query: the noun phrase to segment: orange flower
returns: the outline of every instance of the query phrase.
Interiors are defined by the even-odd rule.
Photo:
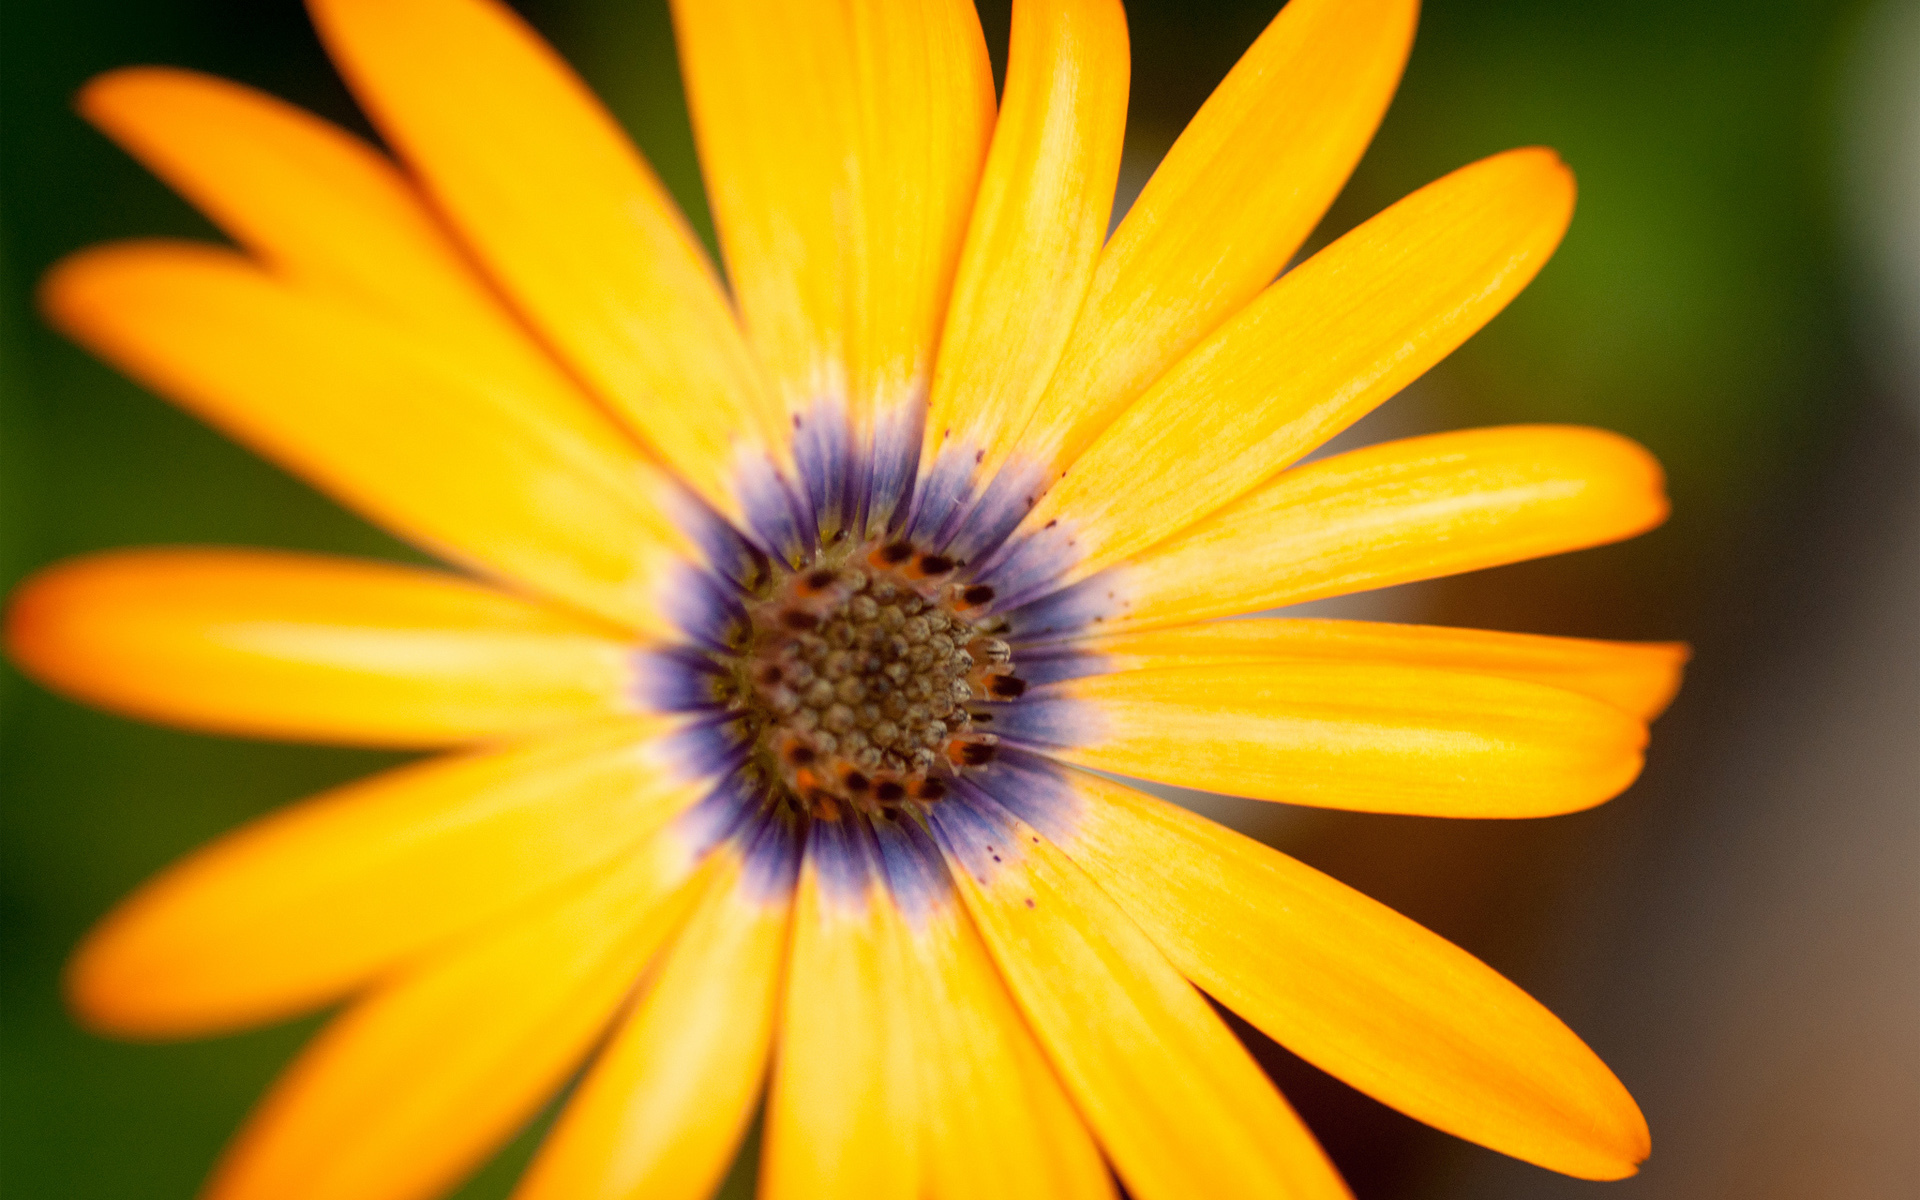
[[[522,1187],[523,1198],[702,1196],[718,1184],[766,1088],[765,1196],[1099,1196],[1176,1197],[1344,1195],[1315,1141],[1200,994],[1203,990],[1300,1055],[1420,1120],[1547,1168],[1598,1179],[1628,1175],[1647,1151],[1646,1125],[1619,1081],[1555,1018],[1471,956],[1300,863],[1087,769],[1279,801],[1434,816],[1542,816],[1602,803],[1635,778],[1649,722],[1676,688],[1683,649],[1399,625],[1222,617],[1606,543],[1664,518],[1659,467],[1636,445],[1594,430],[1526,426],[1417,438],[1293,465],[1471,336],[1539,271],[1571,216],[1572,179],[1549,151],[1504,153],[1436,181],[1278,277],[1358,160],[1397,80],[1413,33],[1413,0],[1293,0],[1208,101],[1109,239],[1130,53],[1115,0],[1017,0],[1000,105],[971,5],[682,0],[679,45],[732,298],[652,175],[577,78],[496,0],[312,0],[327,46],[400,162],[268,96],[179,70],[122,70],[88,86],[82,111],[204,210],[242,250],[149,241],[87,250],[54,269],[43,294],[54,322],[126,371],[471,576],[275,552],[131,550],[52,567],[15,595],[8,645],[41,680],[107,707],[202,730],[371,745],[467,748],[317,797],[241,830],[163,874],[100,925],[71,966],[72,1003],[94,1028],[143,1038],[214,1033],[347,1002],[262,1105],[214,1175],[213,1198],[402,1200],[448,1189],[593,1059]]]

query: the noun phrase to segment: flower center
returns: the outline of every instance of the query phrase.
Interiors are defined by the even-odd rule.
[[[990,760],[997,739],[983,728],[993,720],[983,701],[1018,697],[1026,685],[1012,676],[1011,647],[995,635],[1000,624],[981,613],[993,590],[957,580],[955,562],[899,542],[826,550],[799,572],[781,572],[747,604],[748,619],[727,659],[726,700],[743,719],[757,770],[808,810],[825,816],[843,805],[872,812],[910,800],[933,801],[945,795],[954,772]]]

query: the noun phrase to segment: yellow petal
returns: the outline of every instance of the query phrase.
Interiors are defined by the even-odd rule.
[[[769,1106],[763,1181],[767,1197],[831,1195],[966,1200],[979,1196],[1099,1198],[1113,1194],[1107,1170],[954,897],[938,852],[916,825],[881,821],[878,835],[860,818],[815,823],[803,880],[776,1080]]]
[[[892,902],[902,916],[890,929],[900,964],[900,992],[892,1001],[912,1016],[904,1026],[917,1072],[912,1131],[918,1142],[922,1180],[916,1198],[966,1200],[985,1196],[1047,1200],[1069,1197],[1097,1200],[1114,1195],[1111,1176],[1092,1139],[1027,1026],[952,887],[937,849],[915,823],[882,821],[876,825]]]
[[[648,441],[699,494],[732,518],[743,512],[742,471],[765,474],[780,432],[777,415],[706,256],[671,200],[609,114],[548,46],[506,7],[491,0],[311,0],[310,9],[330,53],[372,119],[529,322],[601,398]]]
[[[500,375],[557,405],[580,405],[586,398],[499,302],[410,180],[387,157],[349,133],[264,93],[218,78],[171,68],[138,67],[110,72],[91,81],[78,97],[80,111],[273,270],[301,286],[370,308],[423,334],[441,338],[487,373]]]
[[[660,718],[621,718],[524,746],[427,762],[374,776],[266,816],[190,856],[147,884],[100,923],[77,951],[66,978],[70,1001],[88,1025],[119,1034],[148,1037],[200,1035],[280,1019],[318,1006],[463,931],[494,920],[631,848],[701,794],[662,739],[669,726]]]
[[[15,592],[7,616],[7,647],[14,662],[48,685],[93,704],[139,717],[219,733],[384,746],[438,746],[524,733],[637,709],[633,647],[612,628],[450,575],[389,564],[264,551],[146,549],[103,553],[69,561],[35,575]]]
[[[1116,0],[1024,0],[1013,7],[1005,93],[959,266],[934,378],[916,504],[916,532],[936,542],[941,523],[975,484],[997,470],[1039,403],[1080,309],[1108,228],[1125,124],[1130,64],[1125,16]]]
[[[1519,426],[1465,431],[1396,441],[1322,459],[1292,469],[1131,561],[1041,601],[1013,619],[1022,637],[1078,630],[1091,621],[1112,629],[1181,624],[1485,568],[1622,540],[1657,526],[1669,512],[1659,464],[1639,445],[1607,432],[1575,427]]]
[[[1585,1178],[1612,1179],[1630,1175],[1649,1150],[1648,1129],[1631,1097],[1604,1064],[1558,1018],[1486,965],[1405,917],[1282,854],[1180,808],[1103,779],[1075,772],[1070,785],[1080,798],[1059,844],[1134,919],[1189,979],[1295,1053],[1383,1102],[1443,1130],[1551,1169]]]
[[[716,226],[743,321],[759,357],[768,364],[795,431],[796,454],[822,529],[855,523],[870,497],[873,525],[883,525],[912,476],[935,346],[993,119],[993,85],[984,39],[971,3],[955,0],[910,4],[826,4],[813,0],[681,0],[673,5],[683,75]],[[842,472],[852,474],[851,491],[840,488]]]
[[[1030,663],[1023,657],[1022,676],[1054,679],[1177,666],[1220,665],[1270,659],[1375,662],[1493,675],[1548,684],[1604,701],[1648,722],[1662,713],[1679,687],[1681,672],[1690,652],[1684,644],[1623,642],[1367,621],[1261,618],[1227,621],[1087,638]]]
[[[899,917],[878,871],[872,835],[853,820],[814,821],[799,879],[776,1058],[766,1114],[760,1190],[762,1200],[812,1200],[829,1195],[872,1200],[918,1200],[920,1150],[909,1119],[917,1093],[910,1023],[919,1017],[908,1009],[897,946]]]
[[[321,1033],[279,1080],[220,1162],[205,1192],[207,1200],[425,1200],[443,1193],[502,1143],[562,1084],[614,1015],[656,950],[677,928],[700,881],[687,879],[695,867],[679,857],[672,868],[638,855],[580,891],[404,974],[354,1006]]]
[[[1406,386],[1484,325],[1526,286],[1555,249],[1573,212],[1573,178],[1549,150],[1525,150],[1499,155],[1455,172],[1399,202],[1294,269],[1174,366],[1098,435],[1022,523],[1024,531],[1048,530],[1045,540],[1072,547],[1073,564],[1061,581],[1076,581],[1162,540],[1255,487]]]
[[[685,927],[651,973],[646,989],[565,1110],[514,1195],[521,1200],[705,1200],[724,1177],[762,1087],[772,1035],[787,934],[792,870],[772,874],[730,850],[716,854],[715,876]],[[771,847],[756,848],[766,858]]]
[[[1225,1024],[1096,884],[1040,834],[981,795],[946,800],[932,809],[933,826],[958,888],[1009,988],[1130,1194],[1144,1200],[1199,1196],[1345,1197],[1349,1194],[1315,1142]]]
[[[1374,662],[1254,661],[1096,675],[1031,691],[994,729],[1017,738],[1025,725],[1071,728],[1072,735],[1046,751],[1063,761],[1156,781],[1265,800],[1357,810],[1462,817],[1537,817],[1591,807],[1619,793],[1639,774],[1646,737],[1645,724],[1610,705],[1570,691],[1520,680]]]
[[[1024,446],[1049,472],[1071,462],[1104,425],[1166,369],[1274,279],[1322,216],[1364,150],[1395,89],[1411,43],[1417,7],[1415,0],[1291,0],[1210,97],[1150,179],[1107,247],[1069,348]]]
[[[416,338],[341,302],[289,286],[228,251],[182,244],[136,243],[85,250],[58,265],[43,282],[42,302],[55,325],[129,373],[388,528],[436,553],[537,589],[634,628],[669,633],[676,599],[691,594],[683,564],[694,552],[665,514],[666,484],[616,431],[585,408],[558,407],[495,376],[440,343]]]

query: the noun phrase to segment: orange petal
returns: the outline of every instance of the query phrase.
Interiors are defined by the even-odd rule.
[[[425,335],[440,338],[483,369],[559,406],[590,403],[493,294],[411,181],[377,149],[311,114],[243,85],[183,69],[142,67],[117,70],[92,80],[79,95],[79,110],[275,272],[303,287],[372,309]]]
[[[1109,243],[1055,382],[1022,446],[1050,470],[1070,463],[1100,429],[1165,370],[1272,281],[1317,224],[1363,152],[1392,96],[1412,41],[1417,0],[1290,0],[1212,95],[1162,161]]]
[[[905,4],[826,5],[816,0],[679,0],[673,6],[682,70],[716,227],[745,326],[761,359],[768,364],[796,432],[796,446],[822,529],[858,520],[835,476],[841,463],[859,475],[871,446],[871,495],[873,525],[883,525],[910,479],[939,330],[993,122],[994,83],[974,5],[961,0]]]
[[[622,718],[524,746],[409,766],[357,782],[262,818],[185,859],[156,878],[104,919],[77,951],[66,978],[71,1003],[90,1026],[123,1035],[158,1037],[201,1035],[280,1019],[318,1006],[463,931],[490,922],[624,852],[698,798],[703,785],[687,778],[661,739],[668,727],[663,719]]]
[[[915,1200],[969,1200],[978,1196],[1102,1198],[1113,1195],[1108,1171],[950,889],[939,853],[917,825],[859,819],[814,825],[802,889],[784,1031],[769,1113],[764,1179],[767,1196],[898,1196]]]
[[[894,949],[901,965],[900,1003],[913,1017],[906,1025],[918,1071],[912,1132],[919,1146],[922,1180],[916,1196],[934,1200],[967,1200],[987,1196],[1021,1200],[1100,1199],[1114,1196],[1113,1181],[1095,1143],[1025,1021],[950,883],[938,852],[917,825],[884,821],[877,826],[893,903],[903,919],[892,924]]]
[[[1130,1194],[1143,1200],[1200,1196],[1347,1197],[1347,1190],[1308,1132],[1227,1027],[1142,933],[1086,875],[1040,834],[982,797],[947,800],[931,810],[933,827],[962,896],[1010,990]]]
[[[1271,659],[1385,663],[1500,676],[1551,685],[1607,702],[1646,722],[1663,712],[1679,687],[1682,669],[1690,654],[1685,644],[1622,642],[1366,621],[1258,618],[1223,621],[1083,639],[1040,669],[1054,678],[1180,666],[1225,665]]]
[[[382,563],[262,551],[147,549],[96,554],[43,570],[14,592],[7,618],[7,651],[18,665],[48,685],[99,706],[151,720],[219,733],[384,746],[437,746],[522,733],[636,709],[633,647],[614,629],[446,574]]]
[[[517,1200],[701,1200],[712,1195],[724,1176],[749,1121],[765,1074],[787,936],[791,885],[769,889],[765,879],[743,874],[736,851],[723,851],[701,903],[651,974],[644,992],[568,1105],[514,1195]]]
[[[207,1200],[423,1200],[442,1194],[502,1143],[562,1084],[609,1022],[653,955],[678,927],[701,882],[683,860],[670,871],[640,855],[583,889],[407,973],[357,1004],[325,1029],[279,1080],[219,1163],[205,1193]]]
[[[708,501],[732,518],[743,512],[741,471],[765,474],[783,429],[710,265],[682,216],[615,122],[565,64],[503,4],[488,0],[312,0],[309,6],[328,50],[385,138],[413,168],[452,224],[526,317],[584,381]]]
[[[1124,131],[1130,66],[1126,21],[1117,0],[1022,0],[1013,7],[1005,93],[959,267],[935,373],[922,460],[921,517],[932,533],[976,479],[989,478],[1014,447],[1046,388],[1078,314],[1107,232]]]
[[[876,1200],[917,1200],[921,1153],[910,1123],[918,1090],[910,1024],[921,1018],[908,1008],[896,942],[899,917],[879,875],[870,833],[851,820],[814,822],[799,879],[775,1066],[766,1110],[760,1193],[764,1200],[795,1200],[830,1195]]]
[[[1184,358],[1105,428],[1027,517],[1022,528],[1071,545],[1074,562],[1062,582],[1073,582],[1159,542],[1273,476],[1417,378],[1491,319],[1528,284],[1555,249],[1572,215],[1572,176],[1549,150],[1525,150],[1499,155],[1455,172],[1399,202],[1291,271]]]
[[[1669,512],[1659,465],[1641,446],[1613,434],[1577,427],[1515,426],[1447,433],[1381,444],[1296,467],[1127,563],[1046,600],[1014,620],[1023,637],[1075,629],[1095,620],[1112,629],[1182,624],[1491,567],[1622,540],[1659,525]]]
[[[183,244],[137,243],[95,248],[68,258],[45,277],[41,298],[51,320],[76,339],[147,384],[394,531],[437,553],[516,580],[636,629],[670,633],[675,602],[687,593],[683,565],[695,552],[663,511],[675,500],[633,447],[593,413],[523,391],[437,341],[419,339],[343,303],[286,285],[229,251]]]
[[[1364,661],[1254,661],[1090,676],[1032,691],[995,730],[1018,738],[1022,722],[1071,724],[1072,734],[1046,752],[1067,762],[1166,783],[1268,800],[1353,810],[1461,817],[1537,817],[1587,808],[1619,794],[1638,775],[1647,734],[1643,723],[1608,704],[1562,689],[1515,679]]]
[[[1545,1167],[1584,1178],[1613,1179],[1630,1175],[1649,1150],[1648,1128],[1631,1097],[1601,1061],[1553,1014],[1478,960],[1404,917],[1282,854],[1180,808],[1095,776],[1074,772],[1070,784],[1082,799],[1059,843],[1192,981],[1294,1052],[1383,1102],[1441,1129]]]

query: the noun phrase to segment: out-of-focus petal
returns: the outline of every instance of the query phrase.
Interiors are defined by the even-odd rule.
[[[90,1026],[120,1034],[149,1037],[202,1035],[280,1019],[321,1005],[456,935],[493,921],[622,854],[696,800],[705,785],[688,777],[666,743],[664,718],[622,718],[523,746],[412,765],[351,784],[262,818],[190,856],[143,887],[101,922],[77,951],[65,981],[72,1004]],[[673,848],[666,847],[661,871],[671,869]]]
[[[667,514],[674,505],[666,484],[614,427],[584,407],[559,406],[486,371],[439,340],[418,338],[345,303],[286,284],[229,251],[185,244],[132,243],[85,250],[59,264],[43,282],[42,303],[57,326],[125,371],[392,530],[433,552],[524,584],[636,629],[670,634],[676,602],[695,593],[684,574],[698,552]]]
[[[177,68],[137,67],[112,71],[89,82],[77,100],[83,114],[275,272],[304,287],[367,307],[426,336],[440,338],[488,373],[512,379],[519,389],[551,396],[553,405],[590,404],[582,391],[506,309],[411,180],[377,149],[320,118],[242,84]]]
[[[208,1200],[424,1200],[441,1194],[505,1141],[560,1086],[602,1033],[656,951],[679,925],[701,881],[688,879],[695,865],[674,857],[672,870],[646,856],[635,856],[580,891],[393,980],[337,1018],[284,1074],[218,1164],[205,1193]]]
[[[717,852],[716,877],[686,925],[652,971],[641,995],[567,1107],[514,1195],[519,1200],[702,1200],[720,1184],[748,1122],[765,1076],[776,1016],[792,895],[791,836],[777,829],[744,851],[736,847]]]
[[[210,549],[146,549],[103,553],[62,563],[31,577],[12,596],[5,629],[9,657],[42,682],[93,704],[151,720],[219,733],[380,746],[441,746],[518,734],[636,710],[634,650],[618,629],[444,573],[382,563],[277,552]]]
[[[749,484],[779,466],[784,429],[712,267],[680,212],[610,115],[557,55],[506,6],[493,0],[310,0],[315,23],[336,63],[382,134],[414,171],[446,217],[532,326],[612,410],[632,426],[704,498],[729,517],[740,517],[750,502]]]

